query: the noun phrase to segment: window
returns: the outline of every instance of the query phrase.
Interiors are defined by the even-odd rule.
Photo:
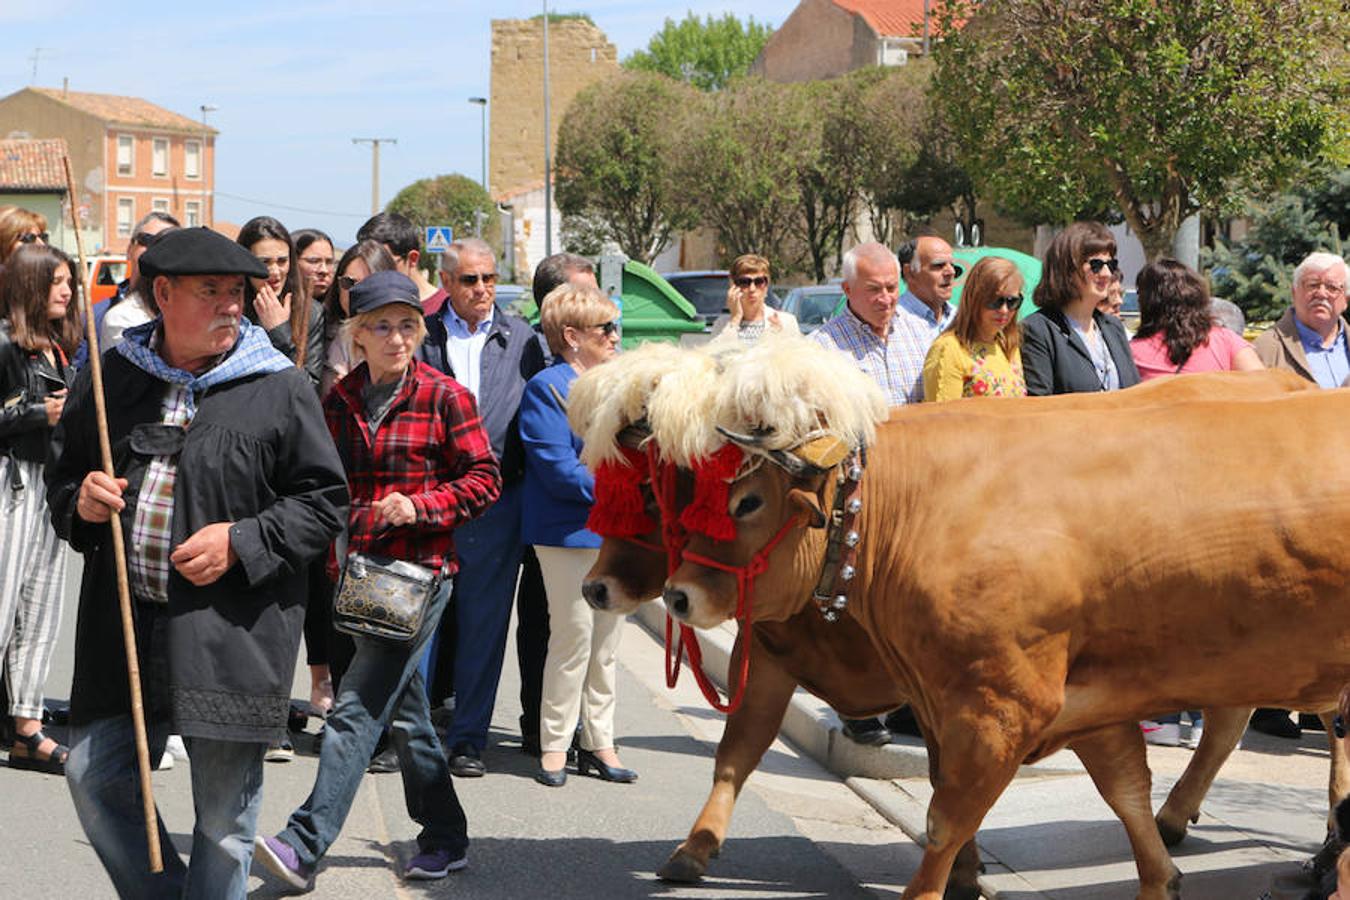
[[[134,202],[133,198],[122,197],[117,200],[117,236],[129,237],[131,233],[135,215]]]
[[[117,148],[116,171],[119,176],[130,176],[134,174],[134,137],[129,135],[117,135]]]
[[[155,138],[153,142],[152,155],[152,175],[159,177],[167,177],[169,168],[169,140],[164,138]]]
[[[885,66],[898,66],[907,64],[908,53],[901,45],[899,41],[884,39],[880,43],[878,50],[878,64]]]
[[[164,213],[170,213],[170,201],[166,198],[154,198],[152,201],[152,211]]]
[[[201,177],[201,143],[197,141],[186,141],[184,145],[184,173],[187,178],[196,179]]]
[[[201,223],[201,217],[200,212],[201,204],[197,201],[186,201],[185,206],[185,227],[198,227]]]

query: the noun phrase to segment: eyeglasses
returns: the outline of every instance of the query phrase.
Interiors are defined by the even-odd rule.
[[[1119,260],[1116,258],[1103,259],[1097,258],[1087,260],[1087,264],[1094,275],[1099,274],[1104,266],[1114,273],[1119,271]]]
[[[406,339],[415,338],[419,330],[417,321],[410,319],[406,319],[401,321],[396,325],[387,321],[381,321],[374,324],[361,326],[379,339],[387,339],[396,331],[402,337]]]
[[[1346,285],[1332,282],[1316,280],[1303,282],[1303,289],[1309,293],[1314,293],[1324,288],[1330,295],[1337,296],[1343,294],[1346,289]]]
[[[768,276],[741,276],[734,279],[735,285],[741,288],[756,287],[765,287],[769,282]]]
[[[336,280],[341,289],[349,291],[361,280],[351,276],[345,275],[340,275]]]
[[[301,261],[312,268],[324,270],[330,269],[335,265],[334,260],[330,258],[308,256],[301,258]]]
[[[289,256],[267,257],[255,256],[256,260],[268,268],[283,268],[289,264]]]
[[[35,232],[29,232],[19,236],[17,240],[21,243],[28,244],[38,242],[45,244],[49,242],[49,232],[43,232],[39,233]]]
[[[1021,308],[1023,301],[1023,297],[1019,295],[994,297],[984,301],[984,306],[987,310],[994,311],[1005,308],[1014,312]]]
[[[483,285],[492,285],[497,281],[498,273],[484,273],[482,274],[462,274],[457,277],[459,284],[466,287],[471,287],[477,285],[481,279]]]
[[[611,320],[606,322],[590,326],[588,327],[600,329],[605,337],[611,336],[620,330],[620,326],[617,320]]]

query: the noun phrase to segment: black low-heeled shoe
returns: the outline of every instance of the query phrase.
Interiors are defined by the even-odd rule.
[[[564,767],[556,771],[540,768],[535,774],[534,778],[539,783],[551,787],[560,787],[566,784],[567,777],[567,773]]]
[[[603,780],[618,783],[632,783],[638,779],[638,773],[630,769],[610,766],[602,761],[591,751],[579,748],[577,756],[577,763],[578,773],[584,776],[593,773]]]

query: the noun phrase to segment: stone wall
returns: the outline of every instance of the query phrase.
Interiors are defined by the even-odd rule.
[[[542,19],[526,20],[496,20],[492,21],[489,192],[496,197],[544,182],[543,37]],[[618,70],[617,49],[597,27],[583,19],[550,22],[549,29],[550,106],[550,145],[555,156],[558,127],[572,99],[584,88]]]

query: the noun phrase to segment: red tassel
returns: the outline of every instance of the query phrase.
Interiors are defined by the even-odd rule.
[[[620,446],[625,461],[605,461],[595,471],[595,500],[588,517],[587,528],[603,537],[631,537],[649,533],[655,529],[656,523],[647,513],[640,487],[642,481],[648,477],[648,461],[644,453]]]
[[[693,500],[681,515],[680,521],[688,531],[702,533],[715,540],[728,541],[735,537],[735,526],[728,512],[730,485],[740,467],[744,452],[735,444],[727,444],[711,456],[699,460],[694,464],[695,488]]]

